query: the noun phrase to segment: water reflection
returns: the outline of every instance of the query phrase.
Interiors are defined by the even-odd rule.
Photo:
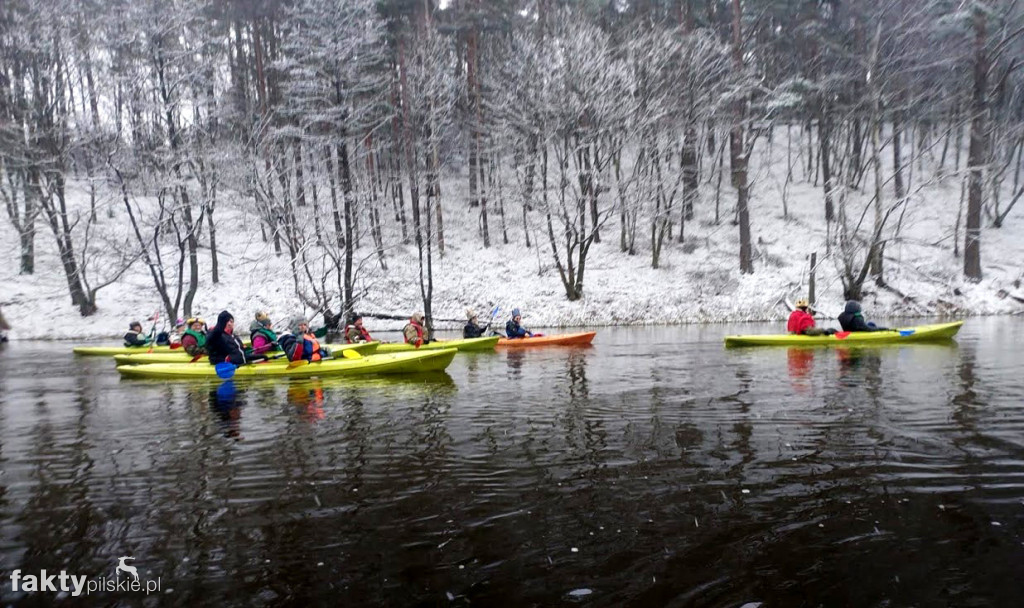
[[[238,388],[233,380],[227,380],[212,389],[209,394],[210,408],[218,418],[220,430],[226,438],[232,438],[236,440],[242,440],[241,431],[241,418],[243,401],[239,396]]]
[[[814,605],[1017,605],[1023,559],[1024,411],[1020,406],[1022,365],[1003,325],[989,331],[969,333],[960,348],[921,346],[871,349],[723,350],[720,327],[607,330],[592,349],[549,349],[459,356],[445,374],[390,378],[239,381],[234,385],[120,381],[104,363],[51,359],[46,385],[31,378],[40,354],[0,355],[0,568],[106,573],[113,555],[134,555],[145,568],[174,582],[173,604],[560,605],[578,588],[592,591],[583,601],[595,605],[791,606]],[[102,597],[96,603],[126,605],[141,598]],[[0,585],[0,604],[20,602]]]

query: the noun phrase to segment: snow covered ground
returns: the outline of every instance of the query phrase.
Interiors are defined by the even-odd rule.
[[[818,253],[817,297],[822,315],[836,315],[844,302],[835,259],[826,258],[822,188],[802,181],[791,185],[788,194],[789,219],[782,217],[782,160],[766,163],[763,151],[752,177],[751,220],[756,259],[754,275],[742,276],[738,268],[738,229],[731,222],[735,193],[726,187],[721,198],[722,222],[714,224],[714,187],[703,181],[696,219],[686,225],[686,245],[666,244],[661,269],[652,269],[647,243],[650,227],[641,219],[636,256],[619,252],[619,228],[615,217],[604,228],[601,243],[593,246],[586,270],[584,299],[568,303],[553,262],[539,212],[529,216],[533,248],[525,248],[521,209],[515,199],[505,201],[510,244],[502,244],[500,220],[493,200],[489,209],[492,246],[486,250],[478,233],[478,213],[468,208],[466,175],[448,175],[442,184],[447,251],[434,259],[434,313],[437,318],[462,319],[467,306],[485,314],[495,306],[502,306],[502,319],[512,307],[521,307],[527,327],[548,327],[784,320],[789,311],[779,302],[806,295],[809,253]],[[953,237],[960,197],[960,177],[952,176],[915,192],[903,218],[900,238],[886,248],[886,276],[891,286],[914,300],[906,302],[894,292],[867,285],[864,305],[869,318],[985,315],[1021,313],[1024,306],[1006,293],[1024,298],[1024,205],[1018,205],[1000,230],[985,222],[982,240],[983,281],[974,285],[962,279],[962,259],[953,256]],[[98,293],[98,314],[83,319],[72,305],[49,228],[40,220],[36,239],[37,267],[35,275],[18,275],[18,239],[9,222],[0,222],[0,239],[9,245],[0,251],[0,305],[12,326],[11,339],[120,339],[130,320],[144,320],[161,306],[148,270],[140,260],[117,282]],[[201,282],[194,308],[209,320],[226,308],[247,324],[255,310],[267,310],[276,321],[305,311],[294,293],[287,253],[275,257],[272,246],[261,241],[259,223],[250,203],[229,192],[217,211],[221,284],[211,284],[207,234],[203,232],[200,259]],[[364,293],[356,310],[404,315],[422,309],[415,246],[401,244],[396,223],[386,225],[388,272],[378,269],[368,234],[362,240],[359,287]],[[88,272],[100,276],[113,265],[112,243],[128,237],[127,213],[114,192],[102,193],[99,233],[105,237],[102,246],[95,237]],[[82,184],[72,182],[70,200],[74,213],[82,213],[87,204]],[[402,322],[365,319],[372,332],[397,329]],[[853,216],[868,202],[865,195],[855,194],[850,209]],[[437,323],[440,335],[460,330],[457,323]]]

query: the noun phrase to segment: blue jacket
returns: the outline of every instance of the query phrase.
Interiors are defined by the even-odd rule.
[[[532,333],[520,324],[510,319],[506,324],[506,336],[509,338],[524,338],[532,335]]]

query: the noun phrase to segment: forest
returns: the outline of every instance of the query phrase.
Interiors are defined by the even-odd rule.
[[[927,209],[952,229],[926,236],[953,257],[966,284],[983,280],[988,264],[983,235],[1016,228],[1011,213],[1024,195],[1024,4],[1011,0],[576,0],[6,0],[0,4],[0,190],[20,278],[52,271],[81,317],[97,314],[101,296],[132,272],[143,272],[167,319],[196,314],[198,292],[220,284],[227,235],[242,232],[287,266],[288,295],[308,311],[363,309],[367,278],[408,262],[417,299],[433,327],[438,267],[455,242],[484,250],[502,247],[556,276],[566,303],[584,299],[595,247],[661,270],[669,254],[685,256],[717,239],[732,251],[716,262],[741,278],[769,263],[751,229],[770,209],[784,223],[800,213],[824,238],[802,274],[825,273],[834,273],[845,299],[860,299],[868,288],[911,298],[890,281],[894,257],[886,251],[911,239],[909,214],[940,183],[957,194]],[[39,251],[53,252],[54,268],[38,265]]]

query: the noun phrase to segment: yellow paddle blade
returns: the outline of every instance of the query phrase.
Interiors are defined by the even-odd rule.
[[[286,369],[293,369],[300,366],[308,364],[309,362],[303,359],[304,360],[300,360],[289,363],[289,364]]]
[[[360,359],[364,357],[358,351],[352,350],[343,350],[342,354],[343,358],[348,359]]]

